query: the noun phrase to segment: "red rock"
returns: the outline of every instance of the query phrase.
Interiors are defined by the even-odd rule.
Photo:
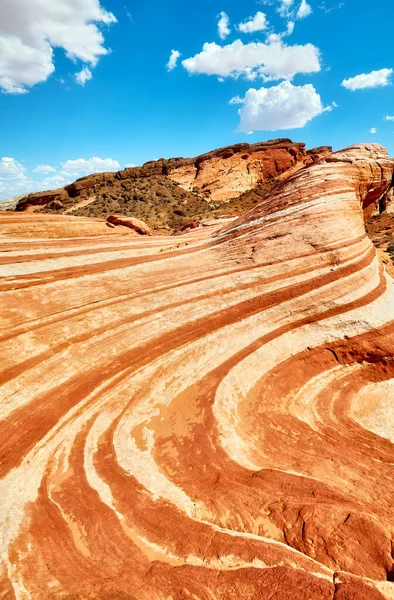
[[[169,161],[166,167],[168,176],[189,191],[195,190],[199,193],[215,201],[224,202],[237,197],[260,184],[283,176],[289,171],[293,172],[298,169],[319,159],[332,151],[331,147],[323,147],[312,150],[306,151],[305,144],[295,143],[288,139],[282,139],[264,143],[250,144],[240,144],[211,152],[193,159],[176,162]]]
[[[87,176],[80,178],[73,183],[66,186],[64,189],[68,195],[72,198],[78,197],[83,191],[93,189],[96,185],[105,183],[106,185],[115,179],[115,173],[108,172],[106,173],[99,173]]]
[[[172,158],[168,160],[162,159],[146,163],[140,167],[127,168],[116,173],[99,173],[83,177],[59,190],[31,194],[19,201],[18,210],[24,210],[27,205],[45,205],[57,199],[68,204],[77,198],[94,195],[99,197],[111,191],[114,182],[154,178],[163,175],[182,186],[187,191],[195,191],[203,197],[221,203],[237,197],[261,183],[289,175],[306,165],[317,160],[331,152],[331,147],[322,147],[306,151],[304,143],[294,143],[289,139],[285,138],[251,145],[244,143],[212,151],[194,158]]]
[[[132,217],[128,217],[121,215],[111,215],[107,217],[107,223],[112,224],[116,226],[122,226],[127,227],[135,231],[141,235],[152,235],[151,231],[147,224],[140,220]]]
[[[159,598],[175,600],[390,600],[393,596],[393,507],[394,287],[365,232],[364,217],[391,185],[394,163],[380,145],[358,145],[318,160],[293,174],[238,220],[196,229],[184,237],[111,237],[121,226],[93,238],[26,239],[25,230],[47,214],[1,213],[1,292],[0,513],[1,589],[3,597],[148,600]],[[19,238],[7,228],[7,219],[19,220]]]
[[[43,206],[54,201],[67,202],[68,196],[67,192],[63,188],[35,193],[30,194],[21,198],[17,204],[16,211],[21,211],[25,210],[29,206]]]

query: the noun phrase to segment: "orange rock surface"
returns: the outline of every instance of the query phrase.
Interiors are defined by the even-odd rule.
[[[169,168],[168,176],[187,191],[194,191],[217,202],[224,202],[237,197],[261,183],[268,182],[282,176],[286,176],[327,155],[333,150],[329,147],[324,147],[310,151],[306,151],[304,143],[294,143],[289,140],[278,140],[278,143],[271,142],[251,145],[241,144],[206,154],[176,168]]]
[[[58,215],[43,214],[28,210],[22,213],[12,212],[9,211],[0,213],[0,243],[9,237],[26,238],[40,238],[44,239],[53,238],[72,238],[104,236],[116,234],[121,235],[134,234],[130,229],[128,233],[125,228],[117,228],[113,230],[109,230],[104,219],[95,218],[89,218]]]
[[[65,207],[67,213],[84,204],[91,203],[109,196],[117,197],[118,193],[124,197],[136,196],[145,200],[152,196],[159,183],[158,195],[163,198],[163,186],[165,182],[170,186],[168,196],[181,202],[181,198],[187,198],[175,184],[179,184],[186,192],[195,192],[200,199],[217,201],[219,204],[238,197],[245,191],[255,188],[258,184],[271,181],[289,174],[328,155],[332,151],[331,147],[325,146],[307,151],[304,143],[293,142],[288,138],[253,144],[242,143],[212,151],[194,158],[181,158],[161,159],[149,162],[140,167],[130,167],[116,173],[98,173],[83,177],[62,189],[33,193],[20,198],[17,209],[21,211],[33,208],[40,210],[47,207],[61,212]],[[132,204],[128,203],[127,208],[131,210]],[[191,194],[189,201],[194,200]]]
[[[134,600],[391,600],[394,596],[392,543],[394,527],[394,281],[386,274],[364,229],[364,215],[391,184],[394,164],[379,145],[354,146],[297,172],[241,219],[200,228],[180,237],[90,237],[38,240],[1,235],[1,305],[0,542],[1,546],[0,593],[1,599]],[[9,217],[0,214],[0,232]]]
[[[136,232],[141,235],[152,235],[151,231],[147,224],[140,220],[132,217],[128,217],[121,215],[111,215],[106,218],[107,223],[111,224],[115,226],[123,226],[128,228]]]

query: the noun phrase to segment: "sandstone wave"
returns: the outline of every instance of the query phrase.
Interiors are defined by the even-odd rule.
[[[394,529],[393,475],[394,449],[394,282],[386,272],[365,232],[364,220],[392,184],[394,163],[379,145],[356,145],[297,172],[239,220],[196,229],[180,237],[133,237],[30,240],[1,237],[2,327],[1,331],[0,516],[0,599],[127,600],[388,600],[394,598],[392,542]]]

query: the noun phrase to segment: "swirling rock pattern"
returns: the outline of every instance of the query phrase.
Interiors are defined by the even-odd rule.
[[[366,145],[349,148],[295,174],[245,216],[222,227],[201,228],[179,238],[88,238],[53,240],[2,239],[2,325],[0,457],[1,599],[235,600],[242,599],[285,600],[381,600],[394,598],[392,571],[394,464],[394,288],[364,231],[363,216],[387,190],[393,177],[393,162],[381,146]]]

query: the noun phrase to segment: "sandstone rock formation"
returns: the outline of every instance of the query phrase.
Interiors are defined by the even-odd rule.
[[[243,143],[206,154],[189,161],[179,167],[167,169],[169,177],[178,183],[185,189],[189,191],[196,191],[206,197],[215,201],[224,202],[237,197],[261,183],[274,180],[291,170],[297,169],[316,161],[332,152],[332,147],[323,147],[306,152],[304,143],[294,143],[287,139],[250,145]]]
[[[196,229],[184,236],[115,239],[28,241],[2,238],[2,321],[0,463],[1,599],[173,600],[393,600],[394,463],[394,280],[385,272],[364,229],[364,214],[387,191],[392,179],[394,164],[379,145],[358,145],[338,153],[291,176],[243,217],[224,225]]]
[[[71,244],[75,238],[103,237],[109,235],[137,235],[129,229],[123,228],[116,228],[113,230],[109,230],[104,220],[100,219],[93,219],[78,217],[71,217],[63,215],[38,214],[33,212],[28,211],[23,213],[9,212],[1,214],[0,223],[0,245],[6,238],[32,239],[30,238],[49,239],[69,238]]]
[[[107,217],[107,223],[117,226],[122,226],[127,227],[135,231],[141,235],[152,235],[150,228],[142,221],[138,219],[131,217],[127,217],[123,215],[111,215]]]
[[[240,144],[211,152],[192,159],[176,158],[149,162],[141,167],[129,168],[117,173],[101,173],[81,178],[62,189],[31,194],[22,198],[18,205],[18,210],[41,210],[52,213],[105,218],[109,215],[119,213],[141,219],[154,229],[178,231],[194,220],[209,216],[223,204],[238,198],[239,202],[229,207],[233,214],[241,214],[251,206],[240,197],[243,193],[260,185],[267,194],[274,182],[323,157],[332,152],[329,146],[306,151],[305,144],[292,142],[288,138],[253,145]]]
[[[386,212],[389,214],[394,214],[394,187],[391,187],[386,194],[385,194],[380,203],[380,212]]]

